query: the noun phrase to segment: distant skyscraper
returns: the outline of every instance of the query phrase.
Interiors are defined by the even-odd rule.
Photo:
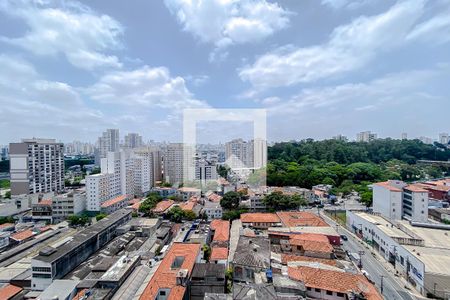
[[[132,149],[141,147],[143,145],[142,136],[136,133],[128,133],[125,137],[124,142],[124,146],[127,148]]]
[[[96,163],[100,165],[100,159],[106,157],[106,156],[108,152],[114,152],[119,151],[119,129],[107,129],[106,131],[102,133],[102,136],[98,138],[98,150],[96,153]]]
[[[64,147],[63,143],[58,143],[53,139],[23,139],[21,143],[11,143],[9,147],[10,155],[11,194],[14,195],[52,192],[62,192],[64,189],[64,157],[63,153]]]
[[[433,144],[433,139],[428,137],[422,136],[418,138],[420,139],[419,140],[426,144]]]
[[[357,139],[356,137],[357,142],[370,142],[377,139],[377,134],[373,133],[370,131],[365,131],[357,134]]]
[[[448,133],[442,133],[440,134],[439,135],[439,141],[440,143],[445,145],[449,144],[450,140],[449,135]]]
[[[332,137],[332,139],[342,141],[348,141],[348,138],[345,136],[341,134],[339,134],[337,135]]]
[[[402,133],[401,138],[403,140],[407,140],[408,138],[408,137],[407,133]]]

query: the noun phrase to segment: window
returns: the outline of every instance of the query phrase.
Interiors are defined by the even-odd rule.
[[[161,296],[166,296],[166,291],[160,291],[159,294]]]
[[[307,287],[307,291],[311,291],[312,290],[311,287]]]
[[[315,288],[315,292],[321,292],[321,289]]]
[[[172,264],[171,268],[173,269],[177,269],[181,267],[184,261],[185,257],[183,256],[177,256],[172,263]]]
[[[344,294],[339,292],[337,292],[337,296],[340,297],[344,297]]]
[[[333,295],[333,292],[332,291],[328,291],[327,289],[326,294],[329,295]]]

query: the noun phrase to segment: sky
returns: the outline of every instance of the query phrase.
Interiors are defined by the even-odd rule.
[[[62,141],[95,141],[106,128],[119,128],[122,137],[129,132],[141,133],[145,140],[182,141],[183,109],[265,109],[267,113],[267,136],[270,141],[278,141],[309,138],[322,139],[343,133],[353,140],[357,132],[370,130],[382,137],[400,138],[402,131],[410,137],[428,136],[437,139],[439,132],[450,132],[450,0],[314,0],[286,1],[226,0],[104,1],[0,0],[0,145],[30,137],[55,138]],[[216,142],[247,134],[253,125],[212,120],[197,126],[201,142]]]

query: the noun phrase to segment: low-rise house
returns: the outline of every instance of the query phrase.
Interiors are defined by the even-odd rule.
[[[2,249],[8,246],[9,244],[10,234],[12,233],[8,232],[0,232],[0,249]]]
[[[110,214],[112,213],[128,206],[128,201],[130,197],[129,195],[121,195],[106,201],[101,204],[101,212],[106,214]]]
[[[228,247],[229,243],[230,235],[230,222],[226,220],[213,220],[210,225],[212,233],[212,237],[213,236],[211,245],[213,246]]]
[[[14,233],[10,235],[10,243],[13,244],[20,244],[30,240],[34,238],[35,232],[32,231],[32,229],[28,229],[18,232]]]
[[[192,197],[200,197],[201,195],[201,190],[197,188],[189,187],[181,187],[183,188],[179,188],[176,193],[182,200],[186,201],[188,200]]]
[[[279,216],[278,218],[277,214],[271,213],[245,213],[240,216],[240,217],[243,227],[248,227],[258,229],[267,229],[270,227],[276,227],[281,226],[281,222]]]
[[[11,300],[18,299],[19,295],[22,291],[23,289],[20,287],[11,284],[7,284],[1,287],[0,288],[0,299],[5,300]]]
[[[44,300],[67,299],[72,299],[77,293],[77,286],[80,282],[77,280],[54,280],[39,296],[39,300]]]
[[[209,261],[212,263],[217,264],[222,264],[226,266],[228,263],[228,248],[226,247],[221,247],[215,246],[217,247],[212,247]]]
[[[268,239],[263,237],[250,237],[240,236],[233,259],[231,263],[233,271],[233,281],[250,282],[255,282],[255,278],[270,269],[270,243]]]
[[[139,299],[143,300],[152,299],[185,299],[190,293],[190,281],[195,263],[200,262],[201,256],[201,244],[179,243],[174,243],[170,248],[157,268],[144,290]]]
[[[175,202],[172,200],[163,200],[159,202],[158,202],[155,208],[152,209],[152,212],[158,215],[163,215],[168,212],[170,208],[174,205]]]
[[[68,216],[80,214],[82,212],[86,209],[86,202],[87,200],[86,195],[86,191],[82,189],[77,190],[66,193],[57,195],[52,198],[52,211],[53,221],[56,223],[61,221],[67,218]]]
[[[328,227],[329,225],[321,218],[313,213],[301,211],[293,211],[291,212],[276,212],[277,215],[280,219],[284,227],[288,227],[309,226],[321,226]]]
[[[13,223],[5,223],[0,225],[0,232],[11,232],[15,230],[15,224]]]
[[[223,210],[220,204],[220,203],[208,201],[205,201],[204,206],[202,210],[202,213],[206,214],[208,220],[219,219],[221,219],[223,214]]]
[[[226,292],[226,284],[227,284],[225,276],[225,265],[221,264],[196,263],[193,269],[191,278],[190,299],[193,300],[203,300],[206,293],[218,293],[222,294]]]
[[[288,267],[288,274],[289,278],[303,282],[307,290],[307,296],[316,299],[338,300],[351,299],[356,295],[360,295],[369,300],[381,300],[383,299],[372,284],[361,274],[353,274],[342,271],[317,268],[305,266],[297,266],[295,267]]]
[[[328,240],[325,236],[325,241],[319,238],[318,239],[310,238],[305,239],[301,238],[300,239],[296,238],[292,238],[287,241],[292,253],[298,255],[313,257],[331,259],[333,256],[333,248],[331,244],[329,244]],[[304,234],[299,236],[305,236]]]
[[[175,195],[177,191],[177,189],[172,187],[153,187],[151,190],[151,192],[156,193],[163,198],[166,198],[172,195]]]
[[[437,208],[433,208],[428,210],[428,214],[430,218],[440,222],[446,223],[450,223],[450,209]]]

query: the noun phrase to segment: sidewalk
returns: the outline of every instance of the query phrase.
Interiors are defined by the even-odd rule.
[[[426,299],[426,297],[420,295],[412,285],[404,278],[400,276],[395,276],[396,271],[394,267],[387,261],[376,251],[368,244],[362,240],[355,234],[345,226],[345,227],[338,223],[330,217],[324,213],[320,215],[326,220],[328,224],[335,226],[338,224],[340,229],[345,230],[346,234],[353,236],[360,244],[364,246],[380,264],[384,267],[386,271],[392,274],[392,279],[398,283],[401,287],[405,287],[405,289],[409,294],[417,299]]]

